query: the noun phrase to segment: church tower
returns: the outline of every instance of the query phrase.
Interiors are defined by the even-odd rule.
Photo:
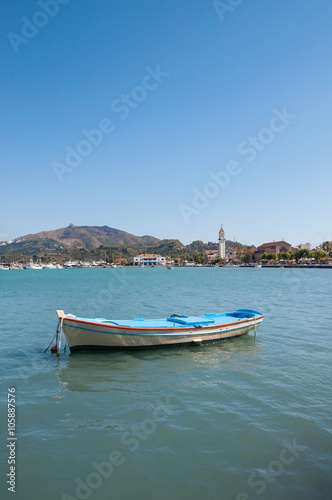
[[[225,259],[226,254],[225,249],[225,244],[226,240],[225,233],[223,229],[222,224],[219,233],[219,240],[218,238],[219,244],[219,258],[224,259]]]

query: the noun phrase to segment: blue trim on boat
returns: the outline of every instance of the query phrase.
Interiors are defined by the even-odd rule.
[[[170,317],[162,319],[148,319],[138,318],[130,320],[110,320],[103,318],[91,318],[77,317],[72,315],[68,315],[64,319],[76,321],[84,324],[100,326],[116,326],[120,328],[131,329],[157,330],[164,329],[178,329],[180,325],[188,328],[192,327],[199,328],[204,328],[210,325],[221,326],[231,323],[236,323],[237,321],[254,319],[263,316],[261,312],[251,309],[240,309],[231,313],[207,314],[200,316],[183,316],[174,315]]]

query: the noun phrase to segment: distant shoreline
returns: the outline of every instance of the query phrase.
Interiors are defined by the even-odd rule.
[[[147,266],[134,266],[130,265],[126,266],[104,266],[81,266],[63,267],[56,270],[71,269],[110,269],[114,268],[123,269],[167,269],[167,266],[153,266],[155,265]],[[267,268],[290,269],[295,269],[299,268],[304,269],[332,269],[332,265],[317,264],[309,265],[297,264],[292,265],[264,265],[259,268],[262,269]],[[215,265],[186,266],[184,265],[182,266],[174,265],[173,268],[189,269],[196,268],[225,268],[230,269],[249,268],[256,269],[257,267],[253,265],[249,265],[245,266],[241,265],[225,265],[221,266]],[[27,269],[24,267],[12,267],[4,266],[6,270],[16,271],[15,270],[35,271],[37,269]],[[4,269],[0,265],[0,271]]]

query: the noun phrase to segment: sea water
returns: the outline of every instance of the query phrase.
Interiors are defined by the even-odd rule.
[[[98,269],[0,271],[1,389],[1,499],[14,498],[18,500],[129,499],[147,500],[220,499],[318,500],[332,498],[332,433],[331,429],[332,347],[332,269],[197,268],[151,269],[112,268]],[[80,316],[113,318],[166,317],[172,314],[196,315],[231,311],[239,308],[254,308],[266,315],[263,324],[255,332],[230,340],[194,347],[138,351],[62,352],[60,358],[44,350],[52,340],[57,325],[56,308]],[[14,435],[8,433],[8,395],[15,394],[15,410]],[[9,491],[11,478],[16,492]],[[9,417],[14,415],[10,405]]]

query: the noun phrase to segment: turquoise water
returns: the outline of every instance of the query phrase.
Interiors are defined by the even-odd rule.
[[[175,268],[172,272],[165,269],[86,269],[0,272],[1,392],[1,498],[22,500],[115,499],[234,499],[305,500],[332,498],[332,432],[331,428],[332,346],[332,270],[318,269]],[[129,352],[85,352],[56,356],[42,353],[53,337],[57,323],[55,309],[78,315],[121,318],[146,317],[165,317],[173,313],[190,315],[229,311],[242,307],[255,308],[266,315],[255,339],[252,334],[224,342],[187,348]],[[16,494],[7,491],[6,475],[9,471],[7,440],[7,388],[16,388]]]

